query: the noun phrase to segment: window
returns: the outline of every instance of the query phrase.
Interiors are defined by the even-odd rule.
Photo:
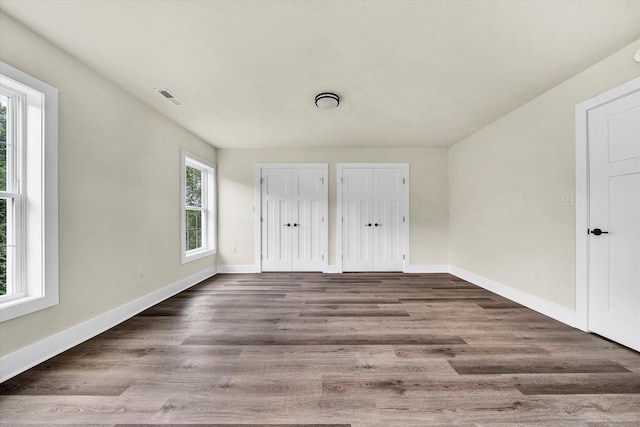
[[[16,237],[20,236],[21,221],[15,222],[20,216],[21,195],[19,190],[15,172],[16,161],[15,150],[15,135],[16,103],[14,97],[9,97],[7,91],[3,90],[0,93],[0,295],[6,300],[17,298],[23,294],[19,285],[21,277],[16,273],[20,272],[19,261],[16,257],[16,249],[20,249],[16,242]]]
[[[57,143],[57,117],[58,93],[56,89],[0,61],[0,322],[58,304]]]
[[[182,206],[181,223],[182,263],[189,262],[216,253],[216,237],[215,228],[216,224],[215,191],[215,165],[195,155],[183,150],[182,154],[181,177],[181,202]]]

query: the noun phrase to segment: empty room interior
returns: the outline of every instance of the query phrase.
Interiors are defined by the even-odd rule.
[[[0,425],[97,426],[546,426],[640,426],[640,0],[530,0],[337,1],[244,0],[0,0]]]

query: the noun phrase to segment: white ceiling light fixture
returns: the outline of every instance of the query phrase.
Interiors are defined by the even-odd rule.
[[[324,92],[319,94],[315,98],[315,104],[318,108],[325,109],[330,109],[338,107],[340,100],[339,96],[337,94],[329,92]]]
[[[640,49],[638,49],[635,54],[634,56],[634,60],[639,63],[640,63]]]

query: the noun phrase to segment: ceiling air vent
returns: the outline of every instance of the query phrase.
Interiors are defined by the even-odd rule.
[[[165,89],[155,89],[158,93],[166,99],[173,103],[175,105],[184,105],[184,103],[172,94],[169,90]]]

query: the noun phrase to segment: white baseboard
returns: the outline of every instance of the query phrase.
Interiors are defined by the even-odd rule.
[[[499,295],[570,326],[575,327],[579,325],[578,317],[575,311],[531,294],[478,275],[454,266],[450,266],[450,274],[458,277]]]
[[[340,273],[340,270],[339,270],[337,265],[327,265],[325,269],[324,268],[323,273],[327,273],[331,274]]]
[[[0,358],[0,382],[5,381],[36,365],[49,359],[117,325],[156,304],[216,274],[216,266],[195,274],[138,299],[49,337]]]
[[[409,265],[404,273],[449,273],[449,265]],[[218,265],[218,273],[258,273],[258,267],[255,265]],[[322,272],[329,274],[341,273],[337,265],[327,265]]]
[[[258,266],[254,265],[219,265],[218,268],[218,273],[259,273]],[[323,271],[323,273],[339,273],[337,265],[328,265]]]
[[[412,264],[407,266],[404,272],[407,273],[449,273],[449,265],[436,265],[426,264],[422,265]]]
[[[218,265],[218,273],[258,273],[259,270],[257,265]]]

